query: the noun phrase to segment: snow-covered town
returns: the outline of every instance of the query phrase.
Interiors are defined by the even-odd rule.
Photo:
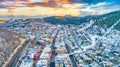
[[[10,19],[12,20],[8,20],[5,25],[0,25],[0,29],[2,29],[15,32],[23,36],[27,39],[28,43],[25,44],[24,48],[21,48],[23,49],[19,51],[18,56],[15,56],[16,59],[13,59],[8,67],[32,67],[119,67],[120,65],[120,31],[119,31],[113,28],[118,24],[119,22],[120,24],[120,20],[117,20],[111,27],[107,28],[103,28],[96,25],[95,24],[95,20],[90,20],[89,22],[83,23],[80,25],[74,25],[70,24],[66,25],[59,25],[61,24],[54,25],[46,22],[41,19],[37,20],[31,19],[25,20],[17,19],[19,20],[14,20]],[[0,61],[0,64],[5,63],[5,58],[0,57],[0,59],[3,61]],[[4,51],[3,54],[1,51],[1,56],[4,55]],[[11,49],[8,45],[7,49]],[[2,33],[5,34],[7,33]]]

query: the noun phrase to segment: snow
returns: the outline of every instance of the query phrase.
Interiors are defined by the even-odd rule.
[[[104,35],[105,36],[110,33],[113,28],[120,22],[120,19],[112,25],[107,31]]]

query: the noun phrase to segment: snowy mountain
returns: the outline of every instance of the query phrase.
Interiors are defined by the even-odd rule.
[[[73,24],[78,25],[85,22],[89,22],[91,20],[95,20],[95,25],[97,25],[101,27],[110,27],[113,23],[114,25],[114,21],[115,23],[120,17],[120,11],[117,11],[113,12],[106,14],[98,16],[91,16],[79,17],[75,17],[67,16],[60,18],[55,16],[42,18],[44,19],[44,21],[54,24],[64,24],[62,25],[67,24]],[[119,22],[115,27],[115,29],[120,30],[120,26],[119,28],[120,24]]]

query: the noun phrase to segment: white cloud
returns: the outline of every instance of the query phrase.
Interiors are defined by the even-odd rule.
[[[33,4],[35,2],[44,2],[44,0],[32,0]]]
[[[91,6],[92,7],[99,7],[104,6],[110,4],[105,2],[101,2],[99,3],[94,5],[93,3]]]
[[[77,5],[77,8],[79,8],[81,12],[81,16],[92,15],[99,15],[107,13],[118,10],[120,10],[119,6],[120,8],[120,5],[110,5],[113,3],[102,2],[100,3],[94,4],[88,5],[90,4],[83,4]]]

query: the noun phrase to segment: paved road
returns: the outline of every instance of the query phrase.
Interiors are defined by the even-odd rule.
[[[68,39],[67,38],[64,33],[64,37],[65,37],[64,40],[65,44],[68,54],[72,52],[70,48],[66,42],[66,40],[65,39],[70,40]],[[77,67],[77,64],[75,59],[73,55],[71,55],[69,56],[71,60],[74,67]]]
[[[11,62],[8,66],[9,67],[17,67],[19,66],[15,65],[19,63],[19,60],[21,56],[24,52],[25,48],[29,45],[30,45],[30,40],[27,40],[25,44],[27,44],[18,52],[20,53],[16,54],[16,57],[15,55]]]
[[[56,38],[58,34],[59,30],[57,30],[57,32],[53,40],[52,47],[52,53],[55,57],[56,54],[55,49],[55,44]],[[55,67],[55,62],[54,58],[51,58],[50,63],[50,67]]]

